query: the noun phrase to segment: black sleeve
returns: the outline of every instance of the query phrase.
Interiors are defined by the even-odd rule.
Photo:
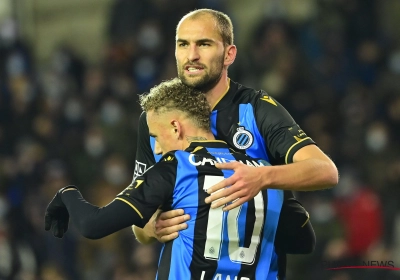
[[[133,225],[144,227],[158,208],[170,204],[175,183],[176,162],[168,162],[159,163],[137,178],[132,184],[119,194],[115,200],[103,207],[99,207],[91,204],[84,199],[79,191],[72,190],[62,193],[62,199],[67,208],[72,221],[82,235],[91,239],[98,239],[113,233],[126,227]]]
[[[292,163],[294,154],[302,147],[315,143],[296,123],[283,106],[277,101],[261,90],[257,99],[255,109],[256,123],[264,140],[269,154],[272,165]],[[282,256],[285,254],[307,254],[314,251],[316,242],[316,237],[307,212],[300,202],[296,200],[291,191],[284,191],[285,196],[280,216],[276,235],[275,244],[277,250]]]
[[[139,119],[138,131],[137,148],[135,165],[135,169],[133,179],[134,182],[135,177],[142,175],[148,168],[155,164],[155,160],[153,152],[150,143],[149,129],[148,129],[146,117],[146,113],[142,112]]]
[[[257,125],[264,140],[271,160],[271,164],[275,165],[280,164],[293,163],[293,155],[301,148],[307,145],[315,143],[296,123],[291,116],[281,104],[261,90],[255,104],[255,116]]]
[[[62,194],[62,199],[68,210],[72,222],[83,236],[90,239],[98,239],[104,237],[124,228],[131,226],[133,224],[142,224],[142,218],[127,204],[119,200],[115,200],[103,207],[99,207],[91,204],[84,199],[79,191],[71,190],[72,191],[67,191]]]
[[[172,196],[175,185],[176,171],[177,163],[175,159],[171,161],[163,161],[159,162],[149,169],[143,175],[136,178],[134,182],[119,194],[116,199],[120,200],[131,206],[143,218],[141,224],[135,224],[141,228],[145,225],[157,209],[161,208],[164,210],[169,210],[172,203]]]

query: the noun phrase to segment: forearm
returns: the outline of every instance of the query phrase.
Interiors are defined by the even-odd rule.
[[[62,193],[62,199],[68,210],[70,218],[80,233],[85,237],[91,239],[98,239],[104,237],[124,228],[131,226],[132,224],[136,224],[140,225],[143,221],[136,212],[131,210],[130,206],[116,199],[105,207],[98,207],[87,202],[78,191],[73,190]]]
[[[299,191],[308,191],[325,189],[332,187],[338,183],[338,173],[335,165],[329,160],[320,159],[316,158],[312,158],[286,165],[261,167],[259,171],[262,173],[263,189],[277,189]]]

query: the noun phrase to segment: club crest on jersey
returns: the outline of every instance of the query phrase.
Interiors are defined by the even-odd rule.
[[[233,137],[233,144],[239,149],[244,150],[248,148],[253,144],[253,140],[254,138],[250,131],[247,130],[243,127],[239,127]]]

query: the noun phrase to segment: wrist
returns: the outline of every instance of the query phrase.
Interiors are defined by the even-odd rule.
[[[67,199],[69,198],[67,197],[69,196],[65,197],[65,192],[72,191],[76,191],[80,192],[79,191],[76,186],[70,185],[65,187],[59,190],[57,195],[63,204],[65,204],[66,200]]]
[[[260,170],[261,176],[261,190],[265,190],[268,189],[273,188],[274,182],[273,178],[274,180],[275,174],[274,176],[275,170],[275,166],[264,166],[266,167],[261,167],[262,170]]]
[[[77,187],[73,185],[68,185],[70,186],[67,186],[59,190],[60,195],[61,194],[65,192],[70,190],[74,190],[78,191],[78,188]]]

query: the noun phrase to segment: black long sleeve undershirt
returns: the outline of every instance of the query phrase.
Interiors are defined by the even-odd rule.
[[[132,225],[144,226],[144,221],[130,206],[123,202],[118,200],[115,200],[103,207],[99,207],[91,204],[84,199],[79,191],[73,190],[62,192],[62,199],[68,210],[70,218],[81,234],[85,237],[91,239],[98,239],[106,236]]]
[[[91,239],[98,239],[106,236],[132,225],[143,227],[146,223],[129,205],[119,200],[115,200],[103,207],[99,207],[91,204],[84,199],[79,191],[73,190],[62,193],[62,199],[68,210],[70,218],[81,234],[85,237]],[[277,231],[275,243],[277,247],[282,249],[284,253],[295,254],[306,254],[310,253],[314,250],[316,241],[314,232],[310,221],[301,227],[305,220],[304,210],[298,201],[293,201],[287,207],[294,207],[295,211],[290,211],[291,215],[286,215],[287,210],[284,206],[282,210],[281,216],[287,218],[291,216],[294,222],[283,222],[281,220]]]

